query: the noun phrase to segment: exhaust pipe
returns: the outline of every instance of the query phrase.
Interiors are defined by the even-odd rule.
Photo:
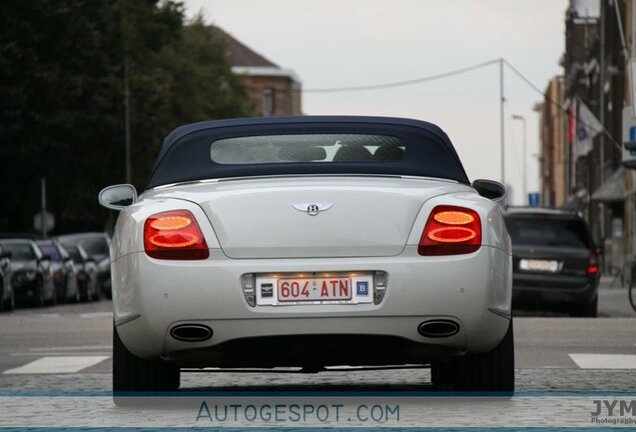
[[[449,337],[455,335],[459,330],[459,326],[456,322],[449,320],[432,320],[421,323],[418,327],[418,332],[423,336],[431,338],[436,338]]]
[[[170,333],[173,338],[181,341],[188,342],[198,342],[207,340],[211,338],[213,334],[212,329],[207,326],[198,324],[182,324],[175,327],[171,329]]]

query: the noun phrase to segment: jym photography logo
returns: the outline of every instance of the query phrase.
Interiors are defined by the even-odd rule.
[[[598,424],[620,424],[622,425],[627,424],[636,425],[636,400],[593,400],[594,408],[591,412],[591,423]]]

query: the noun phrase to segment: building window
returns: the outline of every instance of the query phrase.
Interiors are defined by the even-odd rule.
[[[261,112],[262,116],[270,116],[274,114],[275,106],[275,92],[273,88],[268,88],[263,90],[262,95],[262,108]]]

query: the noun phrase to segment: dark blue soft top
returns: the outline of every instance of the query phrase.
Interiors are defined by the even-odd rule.
[[[177,127],[165,138],[156,161],[148,186],[150,188],[166,184],[197,180],[232,177],[292,174],[374,174],[407,175],[444,178],[468,184],[469,180],[454,148],[446,134],[436,125],[423,121],[399,118],[358,116],[287,116],[283,117],[262,117],[207,121]],[[406,148],[405,157],[398,160],[378,162],[370,161],[315,163],[307,162],[287,163],[239,164],[217,164],[210,159],[210,147],[213,142],[223,139],[267,135],[291,135],[296,134],[372,134],[398,137]]]

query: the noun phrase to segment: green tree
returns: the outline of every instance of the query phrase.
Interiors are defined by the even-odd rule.
[[[75,229],[101,229],[107,214],[96,202],[97,193],[105,185],[124,181],[124,59],[129,58],[133,175],[134,183],[141,188],[147,179],[163,135],[176,126],[197,120],[252,115],[246,92],[239,78],[231,74],[222,44],[214,39],[201,20],[185,26],[182,4],[173,1],[135,0],[10,0],[0,3],[0,172],[2,196],[0,204],[0,231],[30,231],[33,216],[39,209],[39,177],[48,178],[49,209],[56,215],[59,231]]]

